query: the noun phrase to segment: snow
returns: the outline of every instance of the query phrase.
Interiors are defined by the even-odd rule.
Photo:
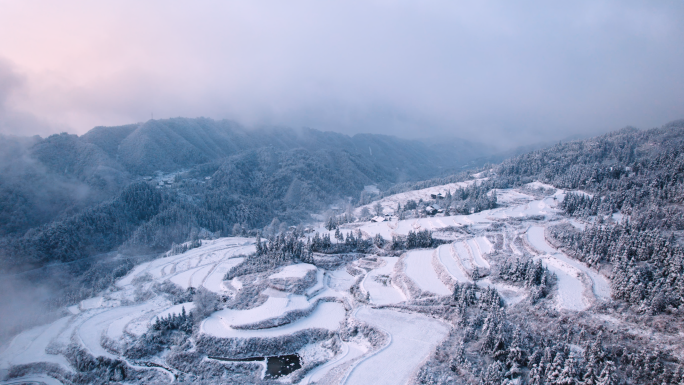
[[[559,308],[578,311],[586,309],[590,305],[583,295],[584,289],[583,284],[579,278],[577,270],[555,258],[542,258],[542,260],[549,270],[556,274],[558,289],[557,304]]]
[[[328,274],[329,280],[328,285],[331,289],[342,292],[347,292],[355,282],[356,278],[348,273],[345,268],[340,268],[340,269],[333,271]]]
[[[470,282],[469,273],[476,267],[486,269],[499,261],[493,256],[494,246],[483,234],[495,220],[506,227],[504,255],[509,246],[514,254],[522,254],[512,241],[520,235],[539,253],[534,259],[539,259],[558,276],[558,291],[552,296],[559,308],[578,311],[588,308],[597,299],[610,299],[610,282],[604,275],[569,257],[547,243],[540,222],[516,222],[511,226],[501,219],[534,215],[555,216],[560,213],[557,206],[565,191],[559,190],[552,196],[539,199],[517,190],[497,190],[498,201],[505,206],[470,215],[441,216],[343,225],[342,233],[358,228],[368,238],[380,233],[385,239],[415,231],[467,226],[467,236],[457,232],[451,235],[457,241],[431,249],[412,250],[403,255],[405,272],[396,271],[397,257],[364,258],[355,262],[370,271],[364,275],[351,276],[344,266],[331,272],[309,264],[290,265],[271,272],[270,279],[299,279],[316,270],[316,284],[306,290],[305,296],[269,288],[260,293],[268,297],[264,303],[252,309],[226,309],[215,312],[202,322],[199,332],[222,338],[278,337],[313,328],[338,330],[347,316],[349,306],[363,306],[352,311],[351,316],[381,329],[390,336],[388,345],[374,352],[362,338],[339,342],[341,350],[333,357],[321,346],[319,359],[331,359],[307,374],[301,383],[323,382],[343,377],[341,383],[406,383],[448,332],[444,323],[424,315],[370,307],[401,303],[407,300],[403,292],[392,283],[398,274],[405,274],[420,290],[438,295],[450,295],[451,291],[440,277],[450,284],[447,273],[457,282]],[[174,305],[163,294],[130,306],[136,297],[136,291],[146,290],[154,284],[170,280],[185,288],[203,286],[214,292],[225,295],[244,287],[239,278],[224,282],[223,278],[230,269],[243,261],[242,255],[255,251],[254,240],[246,238],[222,238],[203,242],[201,247],[141,264],[116,282],[116,290],[109,290],[69,308],[69,315],[51,324],[27,330],[17,335],[0,355],[0,370],[15,364],[43,361],[56,363],[71,370],[63,356],[45,354],[45,347],[53,341],[64,346],[73,341],[80,344],[94,355],[116,358],[101,346],[102,335],[120,342],[127,333],[142,335],[157,317],[193,310],[193,302]],[[403,206],[408,199],[430,199],[429,195],[457,188],[474,182],[469,181],[399,194],[380,200],[387,213],[391,213],[399,202]],[[476,282],[480,287],[495,287],[509,306],[519,304],[530,293],[528,289],[484,278]],[[312,309],[310,315],[281,326],[256,330],[245,330],[233,328],[283,316],[292,310]],[[353,300],[349,290],[359,279],[362,290],[369,294],[370,306],[364,306]],[[317,301],[325,297],[336,297],[346,303]],[[535,188],[552,186],[534,183],[527,186]],[[571,219],[576,227],[584,225]],[[319,228],[322,234],[331,232]]]
[[[313,286],[306,290],[306,294],[308,297],[312,297],[318,294],[322,291],[326,289],[326,287],[324,283],[325,279],[325,272],[321,269],[317,269],[316,274],[316,282]]]
[[[215,313],[204,321],[200,327],[200,332],[213,336],[221,338],[226,338],[277,337],[292,334],[303,330],[317,328],[332,330],[337,330],[345,317],[345,310],[342,304],[335,302],[321,302],[311,315],[286,325],[267,329],[247,330],[233,329],[220,318],[215,316],[218,313]]]
[[[463,283],[470,282],[470,280],[458,261],[458,256],[454,255],[452,249],[452,245],[441,245],[438,249],[437,254],[439,262],[443,265],[449,274],[457,281]]]
[[[374,212],[374,207],[378,202],[382,205],[384,214],[394,214],[399,203],[403,207],[409,199],[417,202],[421,199],[425,201],[432,200],[431,194],[438,194],[448,191],[452,192],[459,188],[467,187],[469,185],[476,182],[479,182],[487,178],[477,178],[479,179],[431,187],[418,190],[414,190],[392,195],[373,202],[367,205],[358,207],[354,213],[358,217],[365,206],[370,212]]]
[[[364,191],[374,194],[379,194],[380,192],[376,185],[367,185],[365,186],[364,187]]]
[[[529,201],[535,199],[531,195],[523,193],[517,190],[509,189],[505,189],[501,190],[497,190],[497,202],[500,204],[510,204],[522,201]]]
[[[71,372],[70,366],[67,361],[63,356],[46,354],[45,350],[49,343],[54,338],[65,328],[69,321],[70,317],[64,317],[50,324],[37,327],[21,333],[15,337],[7,348],[0,357],[0,369],[7,369],[13,365],[27,364],[33,362],[49,362],[57,364]]]
[[[494,283],[491,282],[490,278],[485,278],[477,281],[477,285],[481,287],[492,287],[496,289],[499,293],[504,301],[508,306],[514,305],[522,301],[526,296],[526,292],[522,289],[518,287],[500,282]]]
[[[78,342],[95,356],[118,358],[102,347],[101,343],[104,336],[116,341],[122,340],[125,332],[140,335],[148,330],[150,323],[156,316],[168,314],[172,312],[179,313],[183,305],[189,312],[192,308],[192,302],[174,306],[163,296],[154,296],[145,302],[130,306],[122,306],[122,303],[129,303],[135,298],[137,289],[147,290],[154,282],[162,282],[172,277],[184,287],[206,285],[210,290],[217,291],[222,290],[222,280],[228,270],[243,260],[239,255],[250,253],[254,250],[253,240],[246,238],[223,238],[212,241],[204,241],[202,247],[190,250],[183,254],[158,259],[138,265],[130,272],[115,283],[114,290],[106,290],[98,296],[81,301],[78,305],[70,306],[67,311],[69,315],[50,324],[32,328],[24,331],[13,338],[0,354],[0,370],[5,370],[12,365],[25,364],[33,362],[49,362],[58,364],[68,371],[72,370],[66,359],[60,355],[51,355],[44,352],[49,343],[65,346],[72,342]],[[334,308],[329,319],[334,319],[336,314]],[[42,376],[32,376],[25,379],[38,379]],[[342,319],[345,311],[342,307]],[[145,282],[143,285],[134,282]],[[146,278],[141,281],[137,278]]]
[[[539,226],[531,226],[527,232],[528,239],[530,243],[534,248],[543,253],[548,253],[553,254],[557,253],[557,250],[547,243],[544,234],[544,228]]]
[[[192,269],[186,270],[173,276],[169,280],[176,284],[184,289],[189,289],[187,288],[192,287],[192,283],[191,279],[194,273],[195,273],[199,270],[205,267],[197,267]],[[184,265],[187,266],[189,265]]]
[[[542,257],[542,260],[548,269],[557,275],[558,294],[556,298],[557,304],[559,308],[570,310],[583,310],[588,307],[590,301],[584,298],[584,287],[580,277],[581,272],[572,266],[554,257],[557,251],[547,243],[544,237],[544,227],[533,226],[528,229],[527,234],[528,240],[533,247],[539,251],[547,254]]]
[[[179,315],[182,314],[183,307],[188,314],[194,309],[195,305],[192,301],[179,304],[175,305],[161,312],[151,319],[151,323],[155,322],[159,318],[167,317],[170,315],[175,314]]]
[[[270,276],[269,278],[274,279],[299,278],[300,279],[305,277],[308,272],[316,269],[316,267],[310,264],[304,263],[289,265],[284,267],[281,271]]]
[[[394,269],[395,265],[399,258],[395,257],[380,257],[385,263],[382,267],[375,269],[368,273],[361,284],[364,290],[368,292],[370,296],[370,300],[373,304],[380,305],[384,305],[397,303],[407,300],[402,291],[390,283],[384,284],[376,279],[381,275],[388,277],[391,275]]]
[[[230,326],[237,326],[254,323],[280,316],[290,311],[305,309],[310,305],[305,296],[286,293],[271,289],[267,292],[270,296],[263,305],[250,309],[244,310],[225,309],[214,313],[210,316],[223,324]]]
[[[56,379],[47,375],[39,374],[35,374],[8,380],[3,382],[3,384],[20,384],[22,385],[31,384],[60,385],[62,385],[62,383]]]
[[[610,280],[602,274],[590,268],[583,263],[574,259],[573,259],[562,253],[558,253],[554,255],[554,257],[565,263],[573,266],[588,275],[592,282],[592,289],[595,296],[600,299],[605,300],[609,300],[611,296]]]
[[[480,249],[480,243],[477,239],[471,238],[466,241],[467,245],[470,250],[475,265],[480,268],[490,268],[490,264],[483,258],[482,253]],[[483,238],[482,236],[478,238]],[[486,242],[486,239],[483,240]]]
[[[207,289],[213,292],[218,293],[224,291],[222,284],[224,278],[227,272],[233,267],[242,262],[245,258],[233,258],[220,263],[215,266],[209,273],[202,285]]]
[[[612,214],[612,218],[615,222],[619,223],[622,222],[624,215],[618,212]]]
[[[541,189],[539,188],[555,190],[556,189],[554,186],[537,181],[533,181],[535,182],[528,183],[526,186],[533,189]]]
[[[574,219],[570,219],[569,222],[572,225],[576,228],[582,230],[584,230],[586,226],[585,224],[578,221]]]
[[[231,286],[232,286],[237,290],[241,290],[243,286],[242,282],[236,277],[237,278],[233,278],[230,282]]]
[[[470,252],[468,244],[465,242],[456,242],[452,244],[453,250],[458,259],[463,267],[466,271],[472,271],[475,266],[472,260],[471,252]]]
[[[130,314],[121,317],[111,322],[106,329],[106,336],[112,340],[116,341],[123,337],[125,328],[131,321],[135,320],[138,316],[137,314]]]
[[[444,323],[420,314],[409,314],[387,309],[375,309],[363,307],[354,314],[355,318],[381,329],[390,335],[391,339],[388,345],[374,354],[364,359],[354,367],[346,379],[345,384],[400,384],[407,383],[422,363],[439,343],[445,338],[448,333],[449,329]]]
[[[190,278],[189,283],[190,287],[198,287],[202,285],[208,274],[215,266],[215,264],[211,264],[213,265],[208,265],[201,268],[195,271]]]
[[[96,298],[92,298],[81,301],[80,306],[80,310],[86,310],[98,308],[102,306],[103,302],[103,297],[94,297]]]
[[[533,226],[528,229],[528,238],[533,247],[544,253],[549,253],[548,259],[555,259],[554,266],[565,267],[566,273],[571,275],[580,272],[586,275],[591,282],[590,290],[598,299],[605,300],[609,300],[611,296],[610,282],[608,278],[596,271],[590,268],[585,264],[570,257],[554,248],[546,242],[544,234],[544,228],[539,226]]]
[[[318,382],[324,378],[332,369],[340,367],[366,354],[368,350],[365,346],[352,342],[346,342],[342,341],[341,351],[331,360],[322,365],[319,366],[307,374],[299,384],[310,384]]]
[[[116,285],[120,287],[126,287],[131,285],[133,279],[138,276],[149,267],[150,263],[148,261],[147,263],[143,263],[133,268],[131,272],[122,278],[118,281],[117,281]]]
[[[427,250],[420,250],[408,251],[406,258],[406,275],[410,278],[423,290],[439,295],[449,295],[451,292],[438,277],[432,265],[432,256],[435,251],[434,249],[429,249]]]
[[[434,231],[449,227],[458,227],[469,225],[475,228],[483,228],[487,226],[495,219],[518,218],[541,215],[550,216],[560,213],[557,207],[559,201],[558,196],[559,192],[552,196],[540,199],[512,190],[498,190],[497,199],[502,203],[509,203],[509,207],[501,207],[469,215],[440,216],[399,220],[395,218],[387,222],[364,222],[357,224],[359,230],[367,236],[372,237],[379,233],[384,239],[391,239],[392,235],[407,235],[409,231],[429,230]],[[396,203],[404,201],[403,195],[416,192],[408,192],[384,198],[381,202],[389,200],[387,212],[396,210]],[[322,234],[328,234],[332,237],[334,233],[319,227],[316,231]],[[486,239],[478,241],[480,247],[485,247]],[[344,224],[341,229],[344,234],[347,230]],[[481,253],[488,253],[483,248]]]
[[[182,254],[161,258],[135,267],[129,274],[122,278],[117,282],[117,286],[122,287],[128,287],[136,277],[140,277],[147,273],[151,275],[153,279],[163,278],[168,279],[170,275],[175,276],[174,280],[178,282],[184,287],[189,287],[191,283],[194,284],[192,274],[197,271],[187,272],[190,270],[204,266],[214,266],[222,261],[225,261],[243,254],[248,254],[255,251],[255,247],[252,239],[239,237],[233,238],[221,238],[216,240],[204,241],[201,247],[189,250]],[[203,277],[199,279],[201,283]]]
[[[86,319],[77,329],[76,333],[85,347],[96,357],[101,356],[112,358],[117,358],[105,350],[101,345],[101,337],[105,332],[109,335],[119,336],[123,334],[123,330],[126,324],[117,323],[115,326],[120,329],[115,329],[110,325],[119,319],[130,317],[131,320],[150,312],[150,310],[163,305],[159,298],[155,298],[153,302],[129,307],[121,307],[108,309],[95,314]]]
[[[478,237],[474,239],[476,243],[479,248],[481,253],[483,254],[487,254],[491,252],[493,248],[491,242],[485,237]]]

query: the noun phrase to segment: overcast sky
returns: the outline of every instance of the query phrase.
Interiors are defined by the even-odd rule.
[[[368,132],[413,137],[448,135],[512,145],[608,131],[630,125],[647,129],[684,116],[684,2],[581,1],[561,2],[537,1],[321,1],[63,1],[0,0],[0,132],[27,135],[65,131],[81,134],[98,125],[116,125],[177,116],[233,119],[249,126],[266,125],[304,126],[347,133]]]

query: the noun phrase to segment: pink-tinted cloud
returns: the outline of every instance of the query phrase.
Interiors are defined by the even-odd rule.
[[[656,4],[618,1],[557,3],[540,2],[468,1],[389,2],[385,1],[290,1],[106,2],[30,0],[0,3],[0,55],[14,63],[13,71],[24,80],[7,91],[7,109],[48,123],[52,130],[67,128],[81,134],[96,125],[121,124],[173,116],[203,116],[234,119],[249,125],[272,124],[310,127],[345,132],[380,132],[405,136],[450,135],[515,144],[617,128],[630,124],[647,128],[684,116],[684,45],[683,6],[678,3]],[[34,129],[14,123],[4,129],[27,134]]]

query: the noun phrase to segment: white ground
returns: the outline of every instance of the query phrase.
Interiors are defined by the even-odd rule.
[[[572,310],[582,310],[588,307],[592,302],[594,297],[603,300],[609,300],[611,295],[610,282],[606,277],[587,266],[583,263],[569,257],[548,244],[544,235],[544,228],[540,226],[531,226],[527,232],[527,239],[533,247],[542,253],[541,259],[545,261],[548,268],[558,276],[559,307]],[[581,280],[584,274],[585,281]]]
[[[431,195],[432,194],[446,193],[448,191],[453,192],[459,188],[464,188],[476,181],[479,183],[487,178],[481,178],[479,179],[431,187],[423,189],[404,192],[386,197],[367,205],[358,207],[354,211],[355,215],[358,217],[365,206],[371,213],[375,213],[374,206],[379,202],[383,207],[383,214],[393,214],[396,210],[398,203],[403,207],[409,199],[417,202],[421,199],[425,201],[432,200]]]
[[[482,254],[481,247],[480,245],[482,244],[488,252],[491,246],[487,240],[483,237],[476,238],[472,238],[467,240],[466,242],[470,250],[475,265],[480,268],[490,268],[490,264],[486,261]]]
[[[321,302],[317,307],[315,311],[309,316],[286,325],[267,329],[247,330],[240,330],[231,328],[230,324],[223,322],[220,318],[213,315],[206,320],[201,325],[201,332],[217,337],[228,338],[277,337],[295,333],[302,330],[314,328],[321,328],[331,330],[337,330],[345,317],[345,310],[342,304],[335,302]]]
[[[420,289],[439,295],[448,295],[452,293],[443,282],[439,278],[432,265],[432,257],[435,250],[431,249],[425,250],[416,250],[408,252],[406,258],[406,275],[416,283]]]
[[[274,279],[297,278],[303,278],[309,271],[317,269],[314,265],[304,263],[300,263],[302,264],[288,265],[281,269],[281,271],[270,276],[270,278]]]
[[[65,328],[69,321],[69,317],[64,317],[48,325],[45,325],[34,328],[20,334],[14,338],[6,350],[2,354],[0,364],[0,369],[6,369],[12,365],[26,364],[33,362],[48,362],[55,363],[71,371],[69,364],[64,357],[60,356],[47,354],[45,350],[51,340]]]
[[[1,384],[17,384],[25,385],[34,384],[57,385],[62,385],[62,383],[55,379],[46,375],[36,374],[38,375],[31,375],[11,380],[3,382]]]
[[[298,310],[307,308],[311,305],[304,295],[296,295],[272,289],[268,289],[264,294],[268,294],[269,296],[265,303],[255,308],[244,310],[225,309],[214,313],[206,322],[209,326],[214,320],[212,319],[220,320],[221,323],[230,326],[237,326],[254,323],[277,317],[289,311]],[[211,328],[206,325],[206,330],[211,334]]]
[[[398,303],[406,300],[406,298],[400,289],[391,284],[391,280],[387,285],[377,280],[379,276],[384,276],[388,277],[392,275],[395,265],[399,258],[395,257],[382,257],[381,259],[386,263],[381,267],[370,271],[363,280],[361,286],[370,294],[370,302],[377,305],[384,305]]]
[[[437,255],[438,259],[442,264],[450,275],[457,281],[461,283],[471,282],[467,274],[461,266],[460,261],[458,256],[453,253],[452,245],[443,245],[438,248]]]
[[[420,365],[446,336],[449,330],[448,326],[441,322],[420,314],[409,314],[387,309],[375,309],[363,307],[354,314],[355,318],[381,329],[390,335],[391,339],[386,347],[363,360],[354,367],[344,382],[346,384],[402,384],[407,383]]]
[[[327,285],[333,290],[340,292],[347,292],[353,285],[355,281],[355,277],[351,275],[347,272],[345,268],[342,268],[328,273]]]
[[[343,342],[342,344],[341,351],[332,359],[324,364],[314,369],[303,378],[300,384],[310,384],[321,381],[323,379],[334,369],[354,361],[368,352],[368,348],[364,345],[352,342]]]
[[[245,238],[226,238],[213,241],[204,241],[203,247],[191,250],[183,254],[159,259],[136,266],[130,273],[116,282],[114,291],[107,290],[97,297],[87,299],[75,306],[69,307],[69,315],[49,324],[26,330],[18,335],[0,351],[0,370],[7,369],[12,365],[25,364],[33,362],[50,362],[58,364],[68,371],[74,371],[62,355],[51,355],[44,351],[51,342],[63,347],[75,340],[95,356],[116,357],[105,350],[101,345],[101,338],[105,336],[116,341],[126,333],[143,334],[157,315],[165,315],[177,309],[180,313],[180,308],[171,304],[168,300],[158,296],[138,304],[122,306],[122,301],[133,302],[137,285],[133,283],[142,279],[142,283],[138,283],[143,289],[150,286],[154,281],[161,282],[171,278],[197,286],[206,283],[208,289],[217,292],[223,292],[221,281],[227,270],[242,259],[234,257],[240,254],[248,254],[254,250],[253,240]],[[41,375],[23,379],[27,381],[42,378]],[[57,380],[41,380],[47,383],[53,383]],[[187,304],[186,311],[190,310],[193,305]]]

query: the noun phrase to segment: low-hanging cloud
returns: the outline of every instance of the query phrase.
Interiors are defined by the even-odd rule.
[[[31,113],[26,111],[18,110],[12,105],[11,100],[14,94],[18,93],[25,89],[25,77],[18,73],[12,64],[4,58],[0,57],[0,135],[5,134],[26,136],[27,135],[46,135],[54,132],[59,128],[65,128],[65,125],[51,125],[40,119]],[[0,168],[2,168],[3,161],[0,155]]]
[[[307,1],[223,2],[92,2],[70,1],[58,4],[37,0],[0,4],[0,54],[15,63],[15,72],[25,79],[6,97],[13,111],[29,114],[58,127],[81,133],[96,125],[122,124],[146,120],[151,117],[202,116],[233,119],[248,125],[276,125],[305,126],[348,133],[371,132],[413,137],[451,135],[512,145],[609,130],[628,125],[652,127],[684,116],[684,26],[679,22],[684,15],[684,5],[678,2],[658,3],[581,1],[571,3],[480,1],[451,2],[447,1],[410,2],[364,1],[326,2]],[[8,128],[4,131],[27,134],[36,133],[18,123]]]

